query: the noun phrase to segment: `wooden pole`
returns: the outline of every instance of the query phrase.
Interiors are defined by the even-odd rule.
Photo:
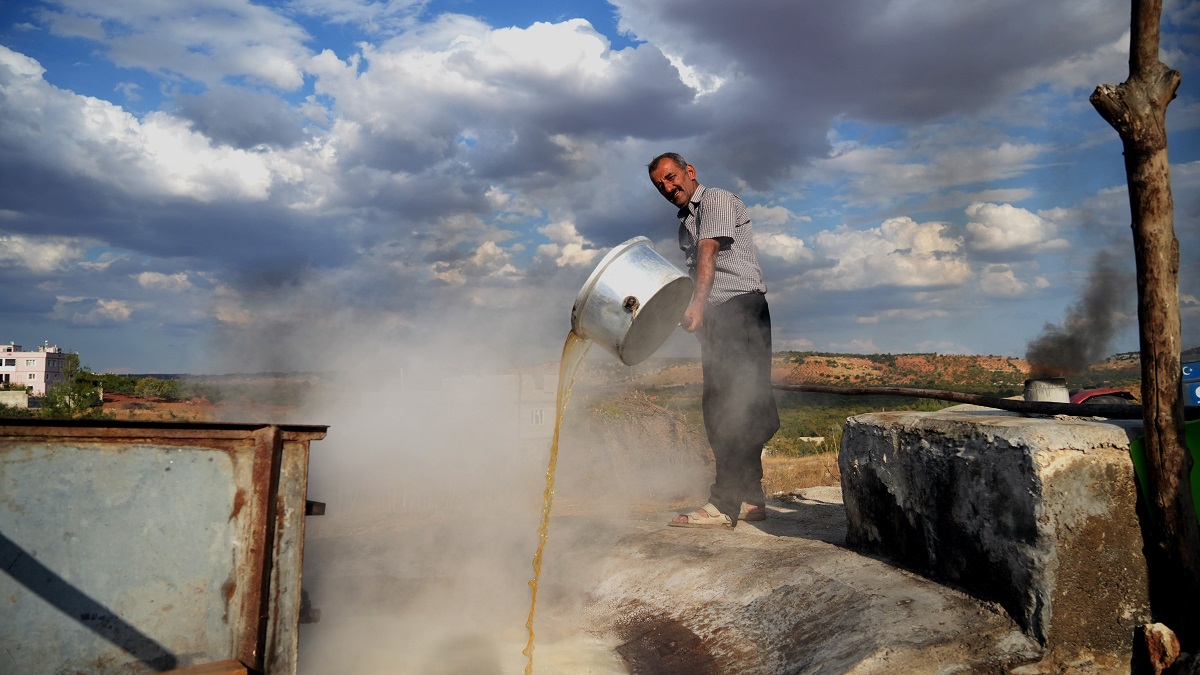
[[[1200,645],[1200,532],[1193,509],[1189,478],[1192,463],[1184,438],[1180,356],[1181,332],[1178,289],[1179,245],[1173,228],[1173,208],[1167,151],[1166,110],[1180,83],[1180,74],[1159,61],[1159,34],[1162,0],[1132,0],[1129,79],[1119,85],[1101,84],[1089,98],[1098,113],[1118,132],[1123,144],[1137,272],[1144,433],[1153,519],[1146,547],[1152,578],[1152,611],[1179,635],[1185,651],[1194,652]]]

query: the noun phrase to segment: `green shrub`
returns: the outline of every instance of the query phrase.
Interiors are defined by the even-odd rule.
[[[154,398],[169,401],[175,401],[181,398],[183,388],[179,380],[163,380],[153,377],[146,377],[137,381],[134,391],[134,395],[144,398]]]
[[[92,374],[91,379],[94,384],[103,388],[105,392],[120,394],[130,396],[135,395],[135,390],[138,380],[133,377],[108,373],[101,374]]]

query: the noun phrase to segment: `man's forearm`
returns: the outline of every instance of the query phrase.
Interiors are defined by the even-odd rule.
[[[695,276],[695,286],[693,296],[693,303],[698,302],[705,306],[711,292],[715,274],[716,261],[720,243],[714,239],[704,239],[699,242]]]

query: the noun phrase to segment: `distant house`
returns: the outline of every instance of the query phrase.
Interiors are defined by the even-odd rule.
[[[10,342],[10,345],[0,345],[0,383],[9,384],[23,384],[31,395],[42,397],[50,387],[66,380],[66,370],[68,355],[59,348],[48,343],[38,346],[36,351],[25,351],[23,347]]]

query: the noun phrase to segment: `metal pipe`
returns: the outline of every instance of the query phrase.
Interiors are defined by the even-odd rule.
[[[820,385],[773,383],[775,390],[849,395],[898,396],[941,400],[977,405],[1025,414],[1064,415],[1087,417],[1102,417],[1112,419],[1142,419],[1142,406],[1138,404],[1079,404],[1002,398],[986,395],[930,389],[890,387],[840,387]],[[1185,419],[1189,420],[1200,419],[1200,407],[1186,406]]]

